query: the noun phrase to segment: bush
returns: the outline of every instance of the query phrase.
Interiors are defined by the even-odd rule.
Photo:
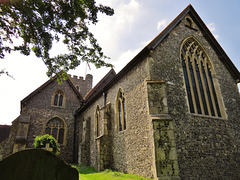
[[[52,152],[56,154],[58,154],[60,151],[59,145],[58,145],[56,140],[53,136],[46,134],[42,136],[37,136],[34,141],[34,147],[37,148],[45,148],[46,146],[46,144],[50,144],[50,148],[53,148],[53,151]]]

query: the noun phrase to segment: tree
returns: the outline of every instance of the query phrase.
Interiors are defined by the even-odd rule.
[[[25,55],[29,55],[32,51],[37,57],[42,58],[48,69],[47,75],[50,77],[62,71],[64,76],[68,70],[76,68],[81,62],[86,61],[94,64],[98,68],[103,66],[112,67],[110,63],[104,61],[109,58],[105,56],[94,35],[89,30],[89,25],[98,23],[97,14],[100,12],[110,16],[114,14],[114,10],[108,6],[96,5],[95,0],[0,0],[0,58],[4,58],[5,54],[14,51],[18,51]],[[68,53],[62,54],[52,57],[50,53],[54,42],[58,43],[62,42],[68,49]],[[21,44],[17,46],[16,41],[20,39],[22,40]]]
[[[6,71],[4,70],[6,69],[2,69],[1,71],[0,69],[0,77],[3,73],[4,74],[14,79],[13,76],[12,76]]]
[[[34,141],[34,147],[37,148],[45,148],[47,143],[48,144],[51,146],[49,147],[53,149],[53,151],[52,152],[56,154],[58,154],[60,151],[59,145],[58,145],[56,140],[53,136],[46,134],[42,136],[37,136]]]

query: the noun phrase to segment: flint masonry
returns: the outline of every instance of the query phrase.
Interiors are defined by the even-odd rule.
[[[124,172],[137,174],[142,176],[163,179],[240,179],[240,155],[240,117],[240,98],[237,85],[240,79],[240,73],[229,58],[191,5],[189,5],[150,43],[139,52],[117,75],[112,68],[96,86],[92,88],[92,75],[87,75],[85,79],[74,76],[65,81],[60,85],[56,82],[56,77],[51,79],[21,101],[21,115],[13,121],[9,137],[0,144],[0,154],[2,158],[14,152],[33,147],[33,140],[37,135],[50,134],[56,138],[61,147],[60,157],[66,161],[92,166],[100,170],[109,168]]]

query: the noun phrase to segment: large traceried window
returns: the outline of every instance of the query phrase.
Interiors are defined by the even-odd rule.
[[[193,38],[188,38],[183,44],[181,50],[181,60],[183,71],[185,84],[186,88],[189,107],[191,113],[207,115],[211,116],[222,117],[221,113],[218,99],[215,86],[214,87],[213,72],[213,68],[206,53],[197,41]]]
[[[64,137],[65,131],[64,122],[59,118],[56,117],[52,119],[47,122],[45,130],[45,133],[50,135],[54,137],[57,141],[59,144],[63,144],[64,142]]]
[[[100,110],[99,106],[97,106],[95,114],[95,120],[96,124],[95,122],[96,126],[96,135],[97,137],[100,136],[100,131],[101,123],[100,125],[101,117]]]
[[[118,130],[121,131],[126,129],[126,104],[124,94],[122,90],[123,89],[119,89],[117,96],[116,103],[116,117],[118,126]]]

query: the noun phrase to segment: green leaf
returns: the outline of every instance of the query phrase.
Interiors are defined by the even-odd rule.
[[[88,26],[91,24],[96,24],[98,21],[98,14],[99,12],[110,16],[114,14],[114,10],[108,6],[100,5],[96,5],[95,0],[75,0],[61,1],[55,0],[51,1],[45,0],[20,0],[16,1],[8,1],[10,3],[0,4],[0,58],[4,58],[6,53],[10,53],[13,51],[19,51],[25,55],[29,55],[32,51],[37,57],[42,58],[48,69],[47,75],[50,77],[64,70],[66,72],[71,69],[74,69],[82,63],[80,62],[87,61],[93,63],[98,68],[103,66],[112,67],[110,63],[104,62],[109,59],[102,51],[102,50],[94,36],[89,30]],[[66,46],[69,51],[63,55],[59,54],[53,57],[51,56],[50,52],[52,48],[54,40]],[[21,39],[24,43],[19,46],[14,46],[16,38]],[[6,44],[11,44],[11,46],[7,46]]]

